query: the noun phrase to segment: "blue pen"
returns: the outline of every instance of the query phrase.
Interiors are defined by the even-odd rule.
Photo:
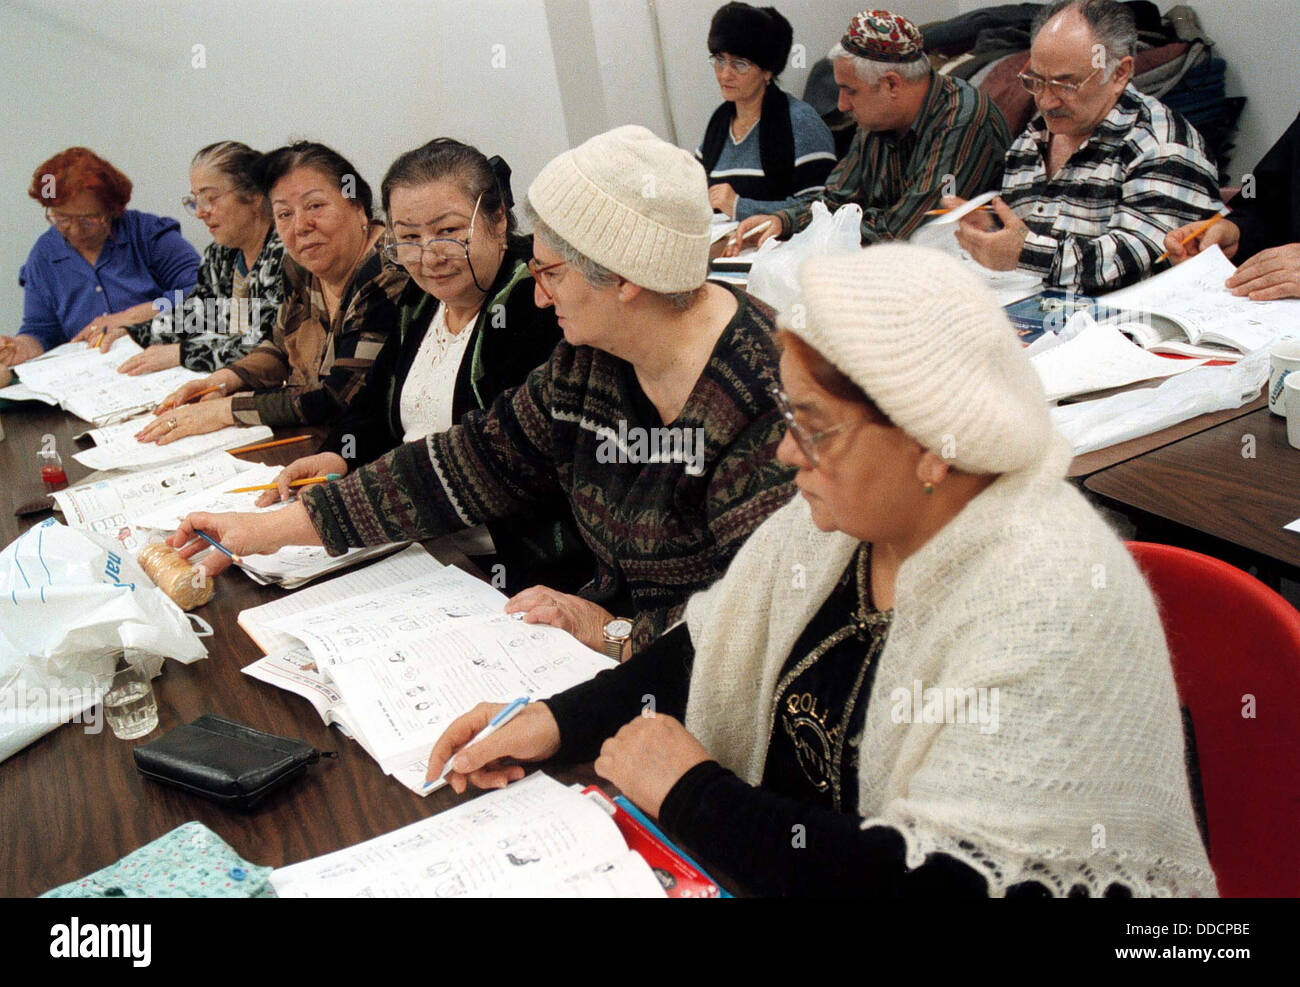
[[[427,788],[444,779],[456,755],[469,748],[473,744],[491,735],[520,713],[530,701],[530,696],[523,696],[513,701],[492,718],[487,726],[472,738],[462,749],[451,756],[437,778],[426,782],[423,787]]]
[[[238,563],[242,562],[241,557],[232,552],[212,537],[201,531],[195,530],[195,535],[208,543],[214,548],[228,556],[233,562]]]

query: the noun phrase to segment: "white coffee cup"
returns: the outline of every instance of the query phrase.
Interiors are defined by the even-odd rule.
[[[1284,397],[1284,386],[1291,373],[1300,372],[1300,339],[1289,339],[1278,342],[1269,351],[1270,368],[1268,398],[1269,411],[1282,417],[1287,415]]]
[[[1283,386],[1284,398],[1284,403],[1288,411],[1286,415],[1288,443],[1296,449],[1300,449],[1300,372],[1295,372],[1288,375]]]

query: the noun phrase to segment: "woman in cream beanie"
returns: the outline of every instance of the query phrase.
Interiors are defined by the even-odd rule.
[[[784,427],[770,388],[778,380],[773,311],[740,291],[705,282],[711,213],[703,169],[692,157],[639,127],[623,127],[598,136],[550,161],[528,190],[528,213],[535,225],[531,269],[535,305],[553,308],[564,339],[518,388],[508,389],[446,430],[406,444],[274,513],[275,524],[265,514],[193,515],[172,540],[180,548],[199,528],[250,554],[291,544],[322,544],[336,555],[352,545],[423,539],[485,522],[503,522],[547,547],[537,518],[567,505],[594,560],[589,581],[574,594],[543,585],[530,586],[508,601],[507,610],[567,630],[590,647],[624,658],[677,622],[690,595],[718,580],[745,539],[792,495],[792,471],[774,458]],[[503,338],[531,327],[512,323],[505,308],[487,317]],[[224,566],[204,560],[210,573]],[[483,380],[470,376],[476,393]]]
[[[748,539],[722,580],[690,600],[684,622],[615,671],[538,704],[459,757],[453,784],[491,784],[510,772],[497,759],[598,758],[594,766],[693,852],[759,894],[972,895],[1214,895],[1215,885],[1192,811],[1175,683],[1153,599],[1122,545],[1064,478],[1071,451],[1050,427],[1043,393],[995,299],[954,260],[919,247],[892,244],[805,263],[801,301],[783,315],[780,404],[788,426],[778,457],[797,470],[798,495]],[[455,751],[498,707],[484,705],[452,726],[433,752],[434,761]],[[642,715],[645,695],[655,697],[654,717]]]

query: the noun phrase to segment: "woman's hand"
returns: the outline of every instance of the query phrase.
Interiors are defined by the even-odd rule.
[[[640,808],[657,818],[664,799],[676,783],[694,766],[712,759],[710,754],[677,719],[663,714],[650,713],[639,716],[622,727],[615,736],[606,740],[594,765],[596,773],[615,785]]]
[[[524,590],[507,601],[505,608],[506,613],[522,613],[525,622],[549,624],[565,630],[584,644],[598,651],[603,651],[605,625],[615,617],[597,604],[580,597],[537,585]]]
[[[0,336],[0,366],[14,366],[40,355],[43,351],[41,344],[37,339],[29,334],[19,334],[15,336]]]
[[[101,352],[107,352],[116,340],[127,334],[126,324],[115,321],[115,316],[100,316],[93,320],[73,337],[72,342],[83,341],[90,345],[96,345]]]
[[[708,186],[708,193],[710,204],[715,211],[721,212],[730,218],[734,218],[738,195],[730,184],[725,183]]]
[[[154,410],[154,415],[160,415],[164,412],[184,404],[199,394],[214,388],[219,388],[200,400],[221,399],[235,392],[242,382],[238,376],[228,369],[221,369],[202,379],[189,381],[166,397]]]
[[[548,707],[539,702],[531,703],[493,734],[463,750],[473,737],[487,726],[490,721],[506,704],[481,703],[451,723],[432,748],[426,781],[437,779],[450,758],[453,764],[447,775],[448,784],[458,793],[463,793],[471,783],[480,788],[501,788],[525,775],[524,767],[503,763],[506,758],[516,761],[543,761],[559,751],[560,739],[558,727]]]
[[[208,543],[196,536],[195,531],[202,531],[239,556],[270,554],[287,545],[321,545],[320,540],[302,504],[292,504],[280,510],[263,513],[227,513],[219,514],[199,512],[188,515],[167,541],[184,558],[188,559],[210,547]],[[215,576],[232,564],[232,559],[214,548],[199,564],[208,577]]]
[[[209,433],[234,424],[231,399],[226,398],[216,401],[205,401],[173,408],[161,415],[135,435],[136,440],[142,442],[156,442],[161,447],[186,436]]]
[[[180,343],[160,344],[150,346],[140,353],[133,356],[118,367],[118,372],[133,376],[149,373],[180,366]]]
[[[297,459],[282,470],[276,477],[277,491],[263,491],[255,501],[257,507],[267,507],[279,501],[286,501],[295,494],[296,488],[291,488],[290,483],[295,480],[331,474],[346,475],[348,468],[347,462],[340,456],[331,452],[324,452],[318,454]]]
[[[720,256],[725,257],[736,257],[744,247],[752,243],[755,247],[760,246],[769,239],[782,233],[783,227],[781,220],[775,216],[767,214],[757,214],[741,222],[730,238]],[[748,235],[751,231],[761,227],[764,223],[768,224],[762,232],[749,239]]]

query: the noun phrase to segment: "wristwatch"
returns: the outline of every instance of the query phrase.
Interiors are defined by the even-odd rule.
[[[616,661],[622,661],[624,644],[630,640],[633,624],[629,618],[616,617],[605,624],[603,628],[603,651],[607,656]]]

